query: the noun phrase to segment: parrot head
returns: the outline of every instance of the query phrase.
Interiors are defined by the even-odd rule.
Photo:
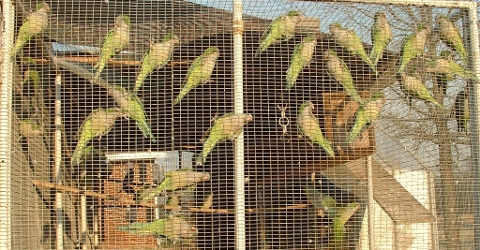
[[[335,51],[333,50],[326,50],[324,53],[324,60],[329,60],[330,56],[332,56],[336,57],[337,55]]]
[[[287,15],[287,16],[292,17],[299,17],[304,15],[299,11],[297,10],[292,10],[288,12]]]
[[[219,49],[216,47],[215,46],[207,48],[204,52],[204,55],[207,56],[217,53],[219,53]]]
[[[441,23],[449,20],[447,16],[443,14],[438,14],[436,17],[435,21],[437,25],[441,25]]]
[[[50,10],[50,8],[48,4],[43,2],[38,4],[37,4],[35,9],[36,11],[41,10],[46,11],[44,12],[49,12]]]
[[[162,41],[162,42],[166,42],[171,40],[175,43],[173,44],[179,44],[179,38],[175,35],[170,33],[170,34],[165,35],[163,40]]]
[[[123,24],[129,25],[127,26],[130,27],[130,18],[128,16],[124,15],[120,15],[115,18],[115,25],[118,26],[123,26]]]
[[[314,109],[314,106],[313,102],[309,101],[305,101],[300,107],[299,109],[299,113],[303,113],[306,110],[310,112]]]
[[[243,114],[244,117],[242,118],[246,121],[244,122],[249,122],[253,120],[253,116],[250,114]]]
[[[430,28],[424,25],[420,25],[417,27],[417,31],[418,33],[422,32],[426,32],[427,34],[430,33]]]
[[[22,84],[24,84],[30,80],[30,79],[34,80],[32,79],[39,79],[39,72],[35,70],[27,70],[24,72],[24,76]],[[34,82],[35,84],[35,81]]]
[[[311,34],[309,35],[303,39],[303,43],[308,43],[312,42],[316,40],[316,38],[314,34]]]
[[[381,12],[377,12],[374,16],[374,20],[386,20],[386,16],[385,12],[379,11]]]
[[[329,26],[329,30],[331,34],[336,33],[334,32],[339,29],[342,30],[346,29],[340,24],[341,23],[336,22],[334,23]]]

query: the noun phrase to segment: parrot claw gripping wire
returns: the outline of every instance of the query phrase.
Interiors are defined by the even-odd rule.
[[[288,135],[288,132],[287,127],[288,127],[290,123],[290,119],[287,117],[286,116],[286,110],[288,107],[288,105],[282,105],[277,104],[278,109],[281,111],[281,116],[278,120],[279,125],[281,126],[283,130],[282,132],[282,136]]]

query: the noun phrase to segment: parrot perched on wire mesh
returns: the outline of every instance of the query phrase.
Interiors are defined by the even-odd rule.
[[[381,110],[386,101],[382,92],[376,92],[372,97],[366,100],[364,104],[359,107],[356,113],[354,125],[352,127],[348,135],[346,142],[349,144],[353,142],[364,129],[367,125],[371,125],[375,122],[378,117]]]
[[[115,18],[114,24],[114,28],[108,32],[103,44],[101,51],[100,57],[98,62],[95,66],[96,71],[95,76],[95,80],[99,77],[102,71],[110,58],[119,53],[129,44],[130,36],[130,18],[125,15],[120,15]]]
[[[469,102],[468,97],[465,91],[460,91],[457,95],[455,103],[455,107],[457,123],[458,130],[461,131],[468,132],[470,117]]]
[[[286,79],[287,81],[287,90],[294,86],[298,76],[302,70],[310,64],[312,60],[313,53],[314,53],[317,42],[316,38],[314,34],[313,34],[304,38],[301,43],[296,46],[291,57],[290,66],[286,73],[287,73]]]
[[[371,60],[373,61],[374,65],[377,65],[379,61],[382,57],[385,49],[393,38],[390,26],[387,20],[385,12],[377,12],[374,17],[374,22],[373,26],[371,30],[371,38],[373,45],[370,55]]]
[[[144,81],[149,74],[156,69],[159,69],[165,66],[171,59],[173,52],[174,48],[179,42],[179,38],[172,34],[166,35],[161,43],[156,43],[150,46],[148,53],[143,57],[141,64],[141,68],[136,80],[134,90],[132,91],[137,92],[142,85]]]
[[[26,138],[34,136],[38,136],[42,134],[43,132],[43,130],[41,126],[35,122],[27,119],[28,120],[22,120],[19,127],[19,131],[21,136]]]
[[[11,55],[12,59],[15,58],[16,54],[21,50],[25,43],[34,37],[42,32],[47,28],[49,24],[48,19],[48,15],[50,11],[50,6],[46,3],[43,2],[36,5],[35,11],[34,11],[28,15],[25,21],[20,28],[17,36],[16,40],[12,49]]]
[[[324,149],[328,156],[334,156],[334,150],[332,144],[329,140],[324,137],[317,118],[313,114],[314,104],[310,101],[305,101],[300,107],[298,112],[297,121],[296,119],[297,128],[300,134],[313,143],[317,144]]]
[[[455,62],[455,61],[439,57],[433,61],[429,62],[426,63],[425,72],[433,73],[438,74],[450,76],[455,75],[461,77],[465,79],[469,79],[477,81],[478,80],[474,72],[467,70],[462,66]]]
[[[187,73],[186,80],[178,96],[173,100],[173,106],[180,102],[182,98],[188,94],[192,89],[203,83],[209,82],[217,60],[220,54],[218,47],[208,47],[204,52],[204,53],[195,59],[189,68]]]
[[[443,110],[445,109],[433,96],[429,91],[427,87],[422,83],[421,79],[415,76],[411,76],[404,73],[400,75],[402,80],[401,82],[403,88],[407,95],[414,96],[422,100],[432,103],[438,107]]]
[[[80,128],[79,133],[80,135],[74,152],[71,158],[71,162],[72,166],[78,165],[81,157],[88,142],[92,139],[96,137],[100,137],[108,133],[112,129],[116,119],[125,116],[120,108],[115,107],[107,109],[100,108],[93,110],[83,123]]]
[[[162,236],[166,237],[169,241],[176,241],[182,238],[184,239],[197,237],[196,236],[198,232],[197,228],[190,224],[181,217],[177,216],[174,217],[161,219],[146,223],[136,222],[128,225],[122,226],[117,227],[117,230],[125,231],[131,234],[146,236]]]
[[[269,46],[282,40],[286,40],[291,39],[294,35],[295,28],[299,24],[303,17],[303,15],[300,11],[292,10],[286,14],[278,17],[274,19],[267,30],[262,37],[259,48],[257,50],[255,56],[259,55],[266,50]]]
[[[154,197],[166,191],[174,191],[178,189],[191,186],[197,184],[195,183],[206,181],[210,179],[210,174],[205,172],[198,172],[191,170],[177,170],[173,171],[169,171],[165,173],[165,178],[159,185],[152,189],[148,188],[143,189],[143,188],[138,191],[136,197],[136,202],[140,203],[143,202],[147,202]]]
[[[440,36],[445,43],[451,48],[455,50],[459,55],[463,63],[466,63],[467,53],[463,43],[463,41],[458,28],[451,22],[447,16],[440,14],[436,16],[436,23],[439,28]]]
[[[363,100],[355,88],[352,76],[350,72],[348,67],[343,60],[338,57],[335,51],[331,50],[327,50],[324,54],[324,58],[325,58],[327,66],[327,71],[329,75],[330,75],[342,85],[347,93],[355,102],[359,103],[363,103]]]
[[[223,115],[219,118],[215,120],[213,125],[210,129],[209,128],[210,132],[208,137],[203,144],[203,148],[201,153],[199,153],[196,159],[196,164],[197,166],[201,165],[205,162],[208,155],[213,149],[219,141],[228,139],[232,140],[238,136],[242,131],[244,125],[253,120],[253,115],[244,113],[240,114],[228,113]]]
[[[423,54],[428,36],[430,32],[430,29],[422,26],[420,26],[415,33],[410,35],[405,38],[404,43],[401,54],[401,60],[399,68],[397,73],[402,73],[408,63],[413,59]]]
[[[322,192],[309,185],[308,185],[302,189],[305,193],[309,202],[313,204],[317,210],[317,214],[322,214],[333,220],[332,235],[330,239],[329,244],[336,248],[341,246],[345,237],[344,232],[344,226],[346,223],[361,206],[355,202],[352,202],[345,205],[339,203],[329,195]]]
[[[137,125],[142,132],[146,138],[150,138],[152,142],[157,142],[147,122],[144,109],[143,104],[139,97],[133,93],[118,85],[115,85],[109,88],[109,93],[125,114],[130,118],[134,119]]]
[[[337,44],[348,51],[351,55],[355,56],[356,55],[360,57],[365,63],[367,63],[374,73],[375,72],[377,75],[377,70],[374,63],[367,54],[364,48],[363,44],[361,40],[353,30],[342,27],[340,23],[334,23],[329,26],[330,33],[333,37]]]

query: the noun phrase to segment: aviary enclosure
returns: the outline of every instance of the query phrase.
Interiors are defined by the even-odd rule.
[[[257,1],[181,0],[138,1],[4,1],[2,5],[2,46],[0,146],[0,246],[6,249],[478,249],[480,231],[478,189],[478,80],[480,69],[476,2],[461,1],[303,1],[261,0]]]

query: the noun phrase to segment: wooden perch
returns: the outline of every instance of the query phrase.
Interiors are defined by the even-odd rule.
[[[122,199],[118,197],[110,195],[101,194],[96,192],[86,190],[82,190],[75,188],[41,181],[33,180],[32,182],[35,186],[40,187],[44,187],[61,191],[69,192],[75,194],[82,194],[93,197],[111,201],[115,201],[117,205],[121,205],[126,206],[134,205],[152,208],[163,208],[169,210],[181,210],[182,208],[178,206],[159,205],[155,204],[147,203],[136,203],[135,201]],[[255,209],[246,209],[246,213],[255,213],[269,211],[281,211],[297,209],[306,209],[310,205],[304,204],[299,204],[295,205],[277,208]],[[216,209],[194,208],[187,208],[186,211],[200,213],[208,213],[229,214],[233,214],[236,212],[231,209]]]

